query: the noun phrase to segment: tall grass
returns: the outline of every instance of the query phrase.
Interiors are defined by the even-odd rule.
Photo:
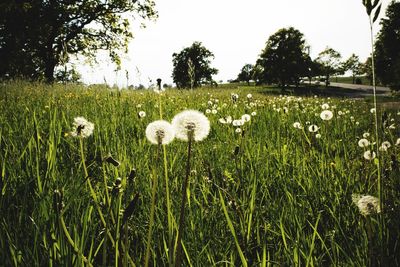
[[[385,152],[381,151],[382,181],[385,185],[382,215],[386,223],[384,243],[380,238],[377,214],[366,218],[360,214],[351,197],[353,193],[377,195],[377,175],[374,163],[363,158],[364,149],[356,144],[365,132],[369,132],[373,143],[374,119],[370,111],[371,105],[362,100],[269,96],[252,88],[253,101],[245,100],[248,90],[230,89],[199,89],[191,92],[170,90],[163,94],[162,118],[169,121],[178,112],[188,108],[201,110],[216,109],[218,114],[208,113],[212,129],[210,135],[193,150],[186,197],[185,232],[182,242],[182,264],[197,266],[267,266],[282,265],[311,266],[364,266],[373,263],[399,265],[398,227],[400,215],[399,171],[400,147],[395,144],[400,135],[400,110],[378,110],[379,122],[380,139],[388,141],[393,145]],[[177,140],[163,148],[155,175],[153,165],[156,148],[146,140],[144,132],[148,123],[161,117],[159,97],[150,91],[112,91],[105,89],[74,86],[47,86],[20,82],[0,85],[0,174],[0,263],[6,266],[100,266],[141,266],[145,260],[151,209],[152,180],[159,176],[160,186],[154,187],[156,196],[148,263],[152,265],[172,265],[172,251],[177,237],[182,185],[186,172],[187,147]],[[72,121],[76,116],[83,116],[95,124],[95,133],[83,142],[70,136]],[[221,124],[218,120],[228,115],[237,118],[254,111],[258,114],[242,127],[242,133],[238,134],[232,125]],[[331,121],[322,121],[319,117],[322,103],[328,103],[335,115]],[[110,154],[121,163],[118,167],[110,164],[103,159]],[[309,124],[318,124],[320,139],[308,130]],[[240,94],[236,104],[231,101],[230,92]],[[300,122],[304,129],[294,129],[293,122]],[[139,118],[137,113],[143,109],[147,117]],[[134,180],[130,175],[133,168],[137,171]],[[396,129],[388,128],[393,123]]]

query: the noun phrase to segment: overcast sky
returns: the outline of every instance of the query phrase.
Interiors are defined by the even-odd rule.
[[[189,46],[195,41],[199,41],[216,56],[211,65],[219,70],[219,74],[213,77],[216,81],[236,78],[243,64],[250,63],[254,64],[270,35],[283,28],[292,26],[302,32],[307,42],[311,47],[311,58],[313,59],[328,46],[340,52],[344,60],[354,53],[359,56],[363,62],[371,52],[368,18],[361,0],[245,0],[155,0],[159,18],[155,21],[146,21],[146,28],[138,28],[139,21],[133,21],[134,38],[129,45],[129,53],[124,57],[121,71],[115,72],[115,66],[104,56],[99,57],[99,64],[92,67],[84,66],[78,68],[82,75],[85,83],[101,83],[105,80],[110,84],[126,85],[126,70],[128,70],[130,83],[148,85],[150,79],[162,78],[163,82],[172,84],[172,54]],[[382,16],[391,0],[383,0]],[[375,27],[377,32],[379,26],[377,22]]]

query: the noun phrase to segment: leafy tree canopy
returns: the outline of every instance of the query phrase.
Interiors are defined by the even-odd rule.
[[[254,66],[251,64],[245,64],[242,68],[240,73],[238,75],[238,80],[240,81],[244,81],[248,83],[248,85],[251,79],[252,79]]]
[[[390,87],[396,90],[400,90],[400,2],[392,1],[387,8],[386,13],[386,18],[381,19],[381,29],[376,40],[375,45],[376,76],[381,83]]]
[[[331,48],[327,47],[326,49],[319,53],[318,58],[317,56],[316,62],[317,62],[321,65],[322,71],[325,77],[326,86],[328,86],[330,76],[342,71],[341,57],[340,53],[335,50]]]
[[[19,1],[9,0],[2,0],[0,4],[0,58],[2,63],[0,67],[0,77],[23,77],[31,79],[37,79],[44,78],[48,81],[53,81],[55,69],[69,55],[82,55],[93,59],[96,52],[101,49],[107,50],[112,60],[118,65],[120,61],[119,53],[127,51],[128,40],[133,37],[129,26],[129,19],[137,16],[147,20],[157,17],[152,0],[23,0]]]
[[[352,81],[353,85],[355,82],[355,78],[358,74],[359,75],[363,74],[363,66],[361,62],[360,61],[358,56],[354,54],[352,54],[343,64],[343,71],[350,71],[352,75]]]
[[[178,88],[186,88],[197,87],[202,84],[209,83],[213,83],[212,76],[218,73],[218,70],[210,66],[211,61],[214,57],[213,53],[203,46],[201,42],[195,42],[189,47],[184,48],[181,52],[173,54],[173,70],[172,77],[174,82]]]
[[[281,86],[284,87],[289,84],[295,84],[297,85],[301,77],[307,76],[309,71],[309,67],[311,60],[307,52],[308,47],[307,46],[303,34],[295,28],[291,27],[281,29],[271,36],[269,38],[264,49],[261,54],[256,64],[263,66],[263,78],[264,82],[273,83],[277,83]]]

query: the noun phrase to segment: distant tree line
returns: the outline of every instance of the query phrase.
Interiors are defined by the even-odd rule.
[[[132,34],[129,29],[129,22],[125,14],[150,19],[157,17],[153,0],[138,0],[134,1],[124,0],[113,1],[93,0],[34,0],[26,1],[2,0],[0,6],[0,79],[22,78],[32,80],[45,80],[51,83],[55,80],[74,81],[80,77],[71,65],[67,68],[70,56],[81,55],[93,60],[98,50],[107,50],[112,61],[120,66],[120,53],[126,52],[127,46]],[[350,72],[353,78],[353,83],[357,82],[357,77],[363,75],[372,80],[371,58],[361,63],[358,56],[354,54],[344,61],[339,52],[329,47],[320,52],[317,58],[310,59],[310,47],[299,30],[290,27],[281,29],[269,37],[255,64],[245,64],[238,75],[237,80],[249,83],[253,81],[258,84],[265,83],[277,84],[282,87],[298,85],[301,80],[322,76],[327,86],[331,77]],[[394,89],[400,90],[400,3],[392,0],[386,11],[386,18],[381,20],[381,28],[375,43],[376,76],[381,84],[389,86]],[[212,77],[219,71],[211,66],[211,62],[215,55],[199,42],[195,42],[190,46],[172,55],[173,69],[172,78],[178,88],[192,88],[207,84],[216,84]]]

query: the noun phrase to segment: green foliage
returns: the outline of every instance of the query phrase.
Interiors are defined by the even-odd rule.
[[[2,61],[0,68],[0,77],[24,77],[30,79],[45,79],[53,82],[55,67],[61,64],[65,53],[75,55],[79,54],[93,59],[96,52],[101,49],[108,51],[111,58],[118,65],[120,61],[119,54],[127,49],[128,41],[132,36],[129,27],[128,17],[136,14],[145,19],[156,17],[153,0],[130,1],[126,0],[114,0],[110,1],[92,0],[70,1],[46,1],[42,0],[20,1],[5,0],[0,3],[0,57]]]
[[[281,29],[269,37],[265,47],[256,63],[263,67],[264,82],[271,83],[278,83],[281,87],[285,87],[286,85],[293,84],[298,85],[300,78],[308,76],[310,64],[311,60],[306,50],[305,40],[302,33],[293,27]]]
[[[319,53],[319,54],[316,60],[320,65],[322,69],[322,72],[325,77],[326,86],[328,86],[328,84],[330,77],[331,76],[341,72],[341,57],[340,53],[335,50],[331,48],[327,47],[326,49]]]
[[[247,82],[248,85],[250,81],[253,77],[254,70],[254,66],[251,64],[246,64],[242,67],[241,71],[238,75],[237,81],[243,81]]]
[[[400,90],[400,3],[392,1],[386,11],[386,18],[381,19],[381,30],[378,35],[375,45],[375,56],[376,76],[381,83],[386,85],[395,90]]]
[[[143,266],[151,211],[152,182],[158,178],[149,265],[168,266],[170,224],[173,237],[172,247],[176,239],[182,188],[186,172],[187,144],[175,140],[166,147],[166,169],[159,158],[163,155],[159,148],[146,140],[145,129],[150,122],[159,119],[160,98],[164,119],[170,121],[183,107],[204,111],[211,123],[211,132],[206,140],[193,144],[185,218],[187,232],[182,238],[182,264],[186,266],[220,266],[265,266],[269,264],[283,266],[379,266],[391,266],[400,260],[400,249],[398,245],[400,209],[399,176],[400,146],[394,144],[399,137],[400,111],[398,104],[393,110],[378,109],[381,141],[390,141],[391,147],[381,153],[382,174],[385,182],[384,207],[381,215],[362,216],[352,202],[351,193],[376,195],[376,166],[363,158],[364,151],[378,147],[360,148],[357,143],[364,133],[373,130],[371,104],[362,100],[314,97],[267,96],[264,89],[219,89],[201,88],[195,91],[169,90],[159,96],[149,91],[114,91],[99,87],[87,88],[82,85],[69,86],[65,90],[63,85],[46,86],[24,83],[0,84],[0,259],[3,266],[89,266]],[[73,117],[83,116],[95,124],[93,135],[82,141],[70,136]],[[256,112],[241,128],[243,133],[237,134],[232,124],[221,124],[218,119],[230,115],[235,119]],[[319,117],[323,103],[328,103],[335,116],[329,121],[322,121]],[[166,185],[169,186],[172,218],[168,212]],[[308,130],[308,122],[320,127],[315,134]],[[240,96],[234,104],[231,98],[232,91]],[[304,128],[293,128],[293,122],[299,122]],[[211,107],[215,107],[217,114],[205,112]],[[139,119],[137,115],[142,109],[147,115]],[[378,216],[383,216],[385,227],[379,224]],[[372,143],[377,140],[371,135],[367,139]],[[383,228],[383,237],[378,235]],[[252,98],[245,97],[251,92]]]
[[[173,71],[172,76],[174,82],[178,88],[191,88],[200,86],[202,84],[211,84],[213,80],[212,75],[218,74],[218,70],[210,66],[211,62],[210,60],[214,58],[214,54],[202,45],[201,42],[195,42],[189,47],[184,48],[181,52],[173,54]]]
[[[354,54],[352,54],[343,64],[343,70],[344,72],[348,70],[351,71],[353,80],[352,82],[354,85],[356,76],[359,75],[363,74],[363,67],[360,61],[358,56]]]

